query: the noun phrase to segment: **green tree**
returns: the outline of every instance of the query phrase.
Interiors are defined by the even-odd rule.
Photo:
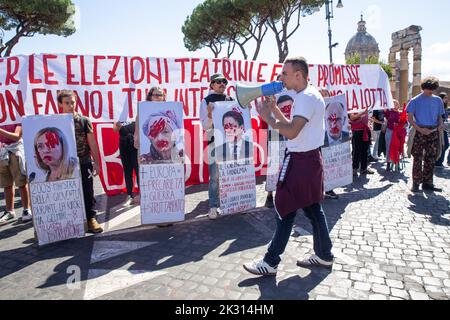
[[[268,1],[270,8],[270,13],[267,22],[268,26],[273,32],[277,44],[279,55],[279,62],[281,63],[285,61],[289,53],[289,45],[288,41],[291,36],[293,36],[300,26],[301,16],[305,17],[305,16],[313,14],[318,11],[325,1],[323,0],[282,0],[272,1]]]
[[[364,62],[364,64],[379,64],[388,76],[389,79],[392,79],[392,75],[393,75],[391,66],[378,58],[374,56],[368,56]],[[361,64],[361,57],[359,53],[355,53],[352,55],[347,59],[346,60],[346,64]]]
[[[71,0],[0,0],[0,28],[7,30],[15,30],[14,36],[5,43],[4,47],[0,48],[0,55],[5,57],[10,56],[12,50],[22,37],[33,37],[36,33],[45,35],[52,34],[67,37],[75,32],[75,24],[73,20],[73,16],[75,12],[75,7]]]
[[[323,5],[324,0],[206,0],[194,9],[192,15],[187,18],[182,28],[186,48],[193,51],[206,47],[210,48],[217,57],[221,50],[223,45],[228,44],[227,54],[229,58],[235,51],[236,45],[240,49],[245,59],[249,58],[248,45],[252,39],[255,47],[251,59],[256,60],[260,52],[263,41],[269,29],[273,31],[277,43],[279,54],[279,61],[283,62],[289,53],[288,40],[298,29],[300,25],[300,17],[315,13]]]

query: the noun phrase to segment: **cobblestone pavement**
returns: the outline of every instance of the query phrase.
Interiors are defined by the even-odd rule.
[[[325,200],[324,204],[334,245],[333,251],[337,258],[332,270],[318,269],[311,270],[297,267],[295,262],[312,251],[311,226],[301,213],[297,215],[296,226],[280,265],[277,277],[262,278],[251,275],[243,270],[242,264],[263,256],[275,228],[274,211],[262,208],[266,195],[262,178],[258,179],[257,192],[258,208],[248,213],[222,217],[215,221],[207,220],[207,189],[205,185],[188,188],[186,198],[186,221],[169,227],[140,226],[139,207],[122,208],[123,195],[109,198],[101,194],[100,185],[96,183],[99,220],[105,227],[104,234],[37,247],[31,223],[23,224],[17,221],[0,228],[0,299],[251,299],[450,299],[450,168],[436,170],[435,184],[445,189],[442,193],[410,193],[411,164],[408,159],[406,170],[401,173],[385,173],[380,162],[372,167],[379,172],[372,176],[356,178],[351,186],[336,190],[340,200]]]

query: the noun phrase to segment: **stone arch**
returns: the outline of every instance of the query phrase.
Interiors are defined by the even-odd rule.
[[[420,33],[423,27],[413,25],[405,29],[399,31],[392,34],[392,45],[389,56],[389,64],[392,66],[393,74],[391,81],[391,89],[393,98],[398,100],[402,105],[408,101],[409,81],[409,64],[408,59],[409,51],[413,48],[413,80],[412,97],[418,95],[421,91],[420,85],[422,73],[421,74],[422,52],[422,41]],[[400,62],[398,65],[397,54],[400,51]]]

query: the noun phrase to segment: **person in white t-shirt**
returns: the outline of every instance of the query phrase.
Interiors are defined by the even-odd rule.
[[[308,84],[309,65],[303,57],[286,59],[282,73],[281,80],[286,88],[295,90],[294,105],[290,119],[286,119],[276,105],[273,98],[257,106],[257,110],[263,120],[270,126],[288,138],[287,147],[288,151],[283,164],[277,186],[275,201],[275,207],[277,214],[277,227],[264,258],[244,265],[244,269],[253,274],[260,275],[276,275],[278,265],[281,261],[280,255],[284,252],[290,236],[298,208],[302,209],[313,226],[314,255],[304,260],[298,260],[297,265],[303,267],[312,267],[319,266],[332,268],[334,257],[331,251],[332,245],[325,215],[320,202],[324,200],[323,165],[320,148],[323,144],[325,135],[325,126],[324,122],[325,108],[324,100],[318,90]]]

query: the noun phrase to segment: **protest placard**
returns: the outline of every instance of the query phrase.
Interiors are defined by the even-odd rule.
[[[215,132],[215,160],[218,164],[219,182],[219,191],[220,207],[223,214],[228,214],[240,212],[256,207],[256,184],[253,155],[253,150],[254,146],[252,140],[249,109],[241,108],[238,103],[232,101],[230,102],[217,102],[214,104],[213,117]]]
[[[182,104],[175,102],[141,102],[138,109],[139,115],[138,127],[140,143],[139,147],[140,169],[141,219],[142,224],[154,224],[180,221],[184,220],[185,208],[184,141],[184,133]]]
[[[34,225],[39,245],[85,236],[85,211],[75,137],[73,115],[67,115],[35,116],[30,116],[23,119],[23,136],[28,180],[30,184],[30,194]]]

